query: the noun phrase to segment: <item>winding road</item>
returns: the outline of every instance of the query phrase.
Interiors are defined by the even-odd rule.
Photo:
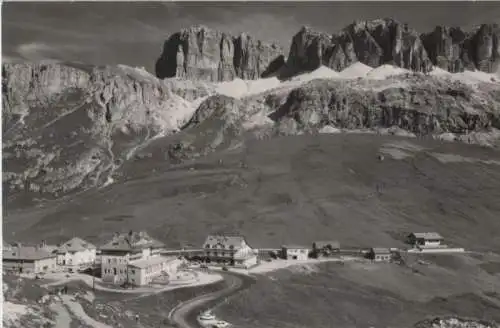
[[[179,327],[182,328],[200,328],[197,318],[198,314],[202,311],[213,307],[222,301],[222,300],[248,288],[255,283],[255,278],[247,275],[230,272],[221,273],[228,285],[225,289],[215,292],[197,297],[181,303],[172,310],[169,315],[169,319]]]

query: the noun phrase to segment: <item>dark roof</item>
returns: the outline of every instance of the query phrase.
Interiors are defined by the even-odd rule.
[[[390,254],[391,252],[389,248],[383,248],[377,247],[379,248],[372,248],[373,253],[378,254]]]
[[[282,245],[282,248],[291,249],[308,249],[311,247],[300,245],[294,245],[288,244],[290,245]]]
[[[212,234],[207,237],[203,246],[205,248],[206,244],[211,246],[219,244],[224,246],[226,248],[230,248],[231,246],[235,249],[241,248],[242,243],[243,244],[247,244],[244,236],[237,234]]]
[[[136,250],[140,250],[151,247],[154,248],[159,248],[164,247],[164,244],[156,240],[151,237],[145,232],[133,232],[131,233],[124,233],[114,236],[112,240],[100,247],[100,250],[132,251]]]
[[[440,240],[444,239],[441,235],[435,232],[425,232],[421,233],[414,233],[410,234],[412,235],[419,239],[432,240]]]
[[[340,243],[337,241],[315,241],[314,244],[317,249],[320,249],[325,248],[329,246],[334,249],[339,249],[340,247]]]
[[[11,248],[7,250],[3,250],[3,259],[12,260],[40,260],[42,259],[56,257],[56,254],[52,252],[46,248],[35,246],[16,246]]]
[[[89,243],[82,239],[78,237],[74,237],[61,245],[57,250],[57,253],[62,253],[73,252],[84,251],[88,249],[94,249],[96,248],[93,244]]]

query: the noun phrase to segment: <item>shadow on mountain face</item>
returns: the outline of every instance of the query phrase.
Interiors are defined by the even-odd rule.
[[[164,43],[162,53],[156,62],[155,67],[156,76],[160,79],[170,78],[176,76],[176,70],[178,65],[183,65],[183,63],[178,63],[176,58],[179,46],[181,45],[181,34],[182,33],[178,32],[169,37]]]

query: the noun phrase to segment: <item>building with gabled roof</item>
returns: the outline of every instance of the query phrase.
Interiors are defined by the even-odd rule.
[[[369,252],[367,253],[367,257],[372,260],[378,262],[385,261],[389,261],[393,258],[393,254],[389,248],[375,247],[371,248]]]
[[[78,237],[75,237],[58,246],[56,251],[57,257],[57,263],[58,265],[73,269],[74,268],[81,268],[87,266],[93,265],[96,259],[96,247],[92,244]]]
[[[57,263],[56,258],[56,254],[42,245],[23,245],[19,243],[7,249],[3,249],[2,256],[4,272],[13,271],[17,273],[36,273],[47,272],[56,269]]]
[[[115,233],[112,239],[107,243],[100,247],[101,259],[101,272],[103,281],[109,282],[117,284],[122,284],[128,281],[128,272],[127,267],[130,262],[135,260],[146,259],[155,256],[159,256],[164,244],[152,238],[145,231],[138,232],[130,231],[127,233]]]
[[[408,237],[408,243],[414,247],[423,248],[432,248],[441,247],[441,244],[444,239],[439,233],[433,232],[426,232],[420,233],[411,233]]]
[[[215,234],[212,234],[207,237],[203,245],[203,248],[205,252],[205,258],[207,262],[217,264],[248,268],[257,264],[257,250],[252,249],[247,242],[244,236],[234,233],[219,233]]]

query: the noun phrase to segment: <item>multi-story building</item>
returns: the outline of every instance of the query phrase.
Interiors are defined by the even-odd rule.
[[[150,258],[133,261],[128,264],[128,280],[130,284],[140,286],[147,285],[153,282],[155,278],[162,277],[164,281],[163,282],[167,281],[176,274],[179,268],[183,263],[184,261],[177,257],[154,256]]]
[[[145,232],[136,232],[130,231],[129,233],[115,234],[112,240],[100,248],[101,258],[101,274],[103,281],[118,284],[122,284],[129,281],[128,276],[128,264],[134,260],[148,259],[152,257],[159,256],[164,245],[160,242],[152,238]]]
[[[41,273],[56,270],[56,255],[51,248],[46,247],[44,243],[40,245],[32,246],[23,245],[19,244],[3,249],[3,272],[28,273]]]
[[[244,237],[238,234],[214,234],[207,237],[203,245],[203,249],[204,249],[207,262],[232,266],[248,268],[257,264],[257,255],[258,251],[251,248],[246,241]]]
[[[75,237],[60,245],[56,251],[57,255],[57,263],[59,266],[63,266],[67,268],[76,269],[95,264],[96,254],[96,247],[82,239],[77,237]]]

